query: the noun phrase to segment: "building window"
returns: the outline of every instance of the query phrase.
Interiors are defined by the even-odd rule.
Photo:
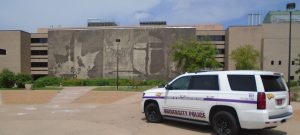
[[[218,49],[217,55],[218,54],[225,54],[225,49]]]
[[[281,61],[279,61],[278,64],[281,65]]]
[[[274,61],[271,61],[271,65],[274,65]]]
[[[295,65],[295,61],[292,61],[292,65]]]
[[[198,35],[197,38],[198,41],[208,40],[213,41],[225,41],[225,35]]]
[[[47,43],[48,42],[48,38],[31,38],[31,43]]]
[[[6,55],[6,50],[4,49],[0,49],[0,55]]]
[[[48,51],[46,50],[31,50],[31,55],[48,55]]]
[[[31,62],[31,67],[48,67],[48,63],[46,62]]]
[[[293,80],[294,80],[294,76],[290,76],[290,79]]]

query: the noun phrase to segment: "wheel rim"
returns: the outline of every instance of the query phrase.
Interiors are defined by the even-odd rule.
[[[156,109],[154,107],[150,107],[149,109],[148,107],[147,113],[148,119],[151,121],[156,121],[158,119],[158,115]]]
[[[216,125],[217,131],[222,135],[230,135],[231,133],[231,125],[229,120],[225,118],[219,118],[221,119],[217,120]]]

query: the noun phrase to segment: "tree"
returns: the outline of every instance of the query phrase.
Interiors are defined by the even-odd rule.
[[[209,41],[208,40],[200,42],[195,40],[191,40],[187,41],[178,40],[172,47],[172,55],[173,61],[177,62],[177,67],[182,70],[180,71],[189,72],[193,72],[198,70],[207,68],[212,69],[218,68],[222,66],[222,64],[218,62],[215,58],[217,51],[216,47]]]
[[[25,88],[25,84],[28,83],[32,83],[32,79],[33,80],[30,74],[26,74],[18,73],[16,76],[16,84],[18,88]]]
[[[257,64],[259,60],[260,56],[260,53],[256,50],[250,45],[246,45],[241,47],[240,47],[232,51],[231,56],[230,54],[231,59],[235,62],[236,69],[239,70],[251,70],[258,69]]]
[[[12,88],[14,86],[15,82],[16,78],[15,80],[15,74],[9,70],[8,69],[4,69],[0,74],[0,87],[7,88]]]
[[[295,61],[295,65],[299,66],[297,67],[299,68],[295,71],[297,75],[299,72],[300,74],[300,54],[298,54],[298,57],[294,59]]]

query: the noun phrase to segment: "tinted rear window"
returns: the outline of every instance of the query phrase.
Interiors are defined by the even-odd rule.
[[[228,75],[228,78],[230,86],[233,91],[257,91],[257,89],[254,75]]]
[[[283,91],[287,90],[286,89],[284,83],[281,78],[280,76],[265,75],[261,75],[262,81],[264,86],[265,92]]]
[[[188,89],[197,90],[219,90],[218,76],[216,75],[199,75],[197,76],[193,76],[191,80],[190,88]]]

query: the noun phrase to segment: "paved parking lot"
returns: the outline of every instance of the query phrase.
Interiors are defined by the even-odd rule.
[[[155,134],[162,135],[170,134],[175,135],[209,135],[214,134],[209,126],[202,126],[190,124],[168,121],[159,124],[147,123],[144,118],[144,116],[140,111],[140,102],[142,95],[141,93],[134,93],[128,94],[127,97],[123,97],[124,92],[109,92],[112,94],[104,93],[108,96],[112,96],[116,101],[104,102],[99,102],[91,104],[89,103],[76,103],[78,102],[67,104],[44,104],[10,105],[4,104],[0,106],[0,135],[142,135],[151,135]],[[293,103],[295,110],[295,115],[292,120],[281,126],[274,129],[264,130],[244,130],[242,134],[249,135],[283,135],[287,134],[291,135],[295,135],[299,134],[300,116],[300,103]],[[121,95],[122,99],[118,100],[116,97]]]

